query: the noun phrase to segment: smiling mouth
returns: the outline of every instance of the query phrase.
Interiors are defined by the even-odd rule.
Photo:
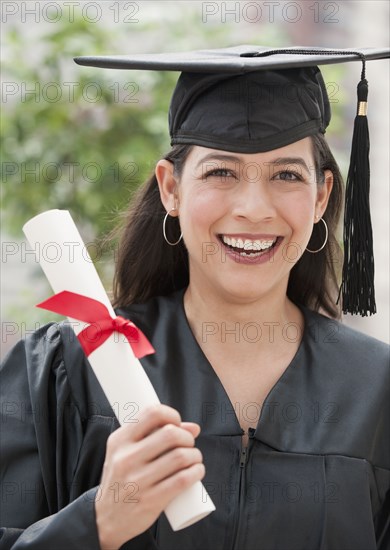
[[[271,251],[282,238],[283,237],[276,237],[268,239],[253,239],[255,240],[229,237],[219,233],[218,237],[222,244],[230,250],[240,255],[240,256],[254,258],[259,257]]]

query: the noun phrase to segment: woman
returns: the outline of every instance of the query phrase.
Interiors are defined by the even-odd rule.
[[[163,405],[129,416],[129,423],[119,428],[113,412],[67,325],[46,327],[16,347],[3,366],[3,387],[8,399],[5,406],[5,526],[1,548],[76,548],[247,549],[386,549],[389,539],[389,459],[385,436],[388,430],[386,390],[387,346],[316,312],[336,317],[337,242],[334,235],[341,209],[341,176],[322,134],[330,120],[329,104],[321,75],[317,67],[275,68],[244,71],[218,67],[210,72],[183,72],[173,96],[169,115],[173,150],[157,163],[155,175],[140,191],[133,205],[123,235],[115,282],[117,313],[132,320],[147,336],[158,353],[141,359]],[[161,512],[179,492],[201,478],[217,510],[187,529],[173,533]]]

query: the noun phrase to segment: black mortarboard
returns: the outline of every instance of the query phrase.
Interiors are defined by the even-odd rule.
[[[137,54],[125,56],[76,57],[77,64],[104,68],[182,71],[170,102],[169,127],[172,144],[192,144],[235,152],[252,153],[272,150],[326,130],[331,116],[327,91],[318,65],[357,61],[362,61],[362,71],[358,89],[358,110],[355,122],[350,165],[347,181],[344,233],[344,260],[342,290],[344,312],[367,314],[375,313],[373,245],[369,203],[369,140],[366,113],[368,86],[365,77],[365,60],[388,58],[390,54],[389,48],[376,49],[342,50],[307,48],[272,49],[250,45],[229,48],[188,52],[150,54]]]

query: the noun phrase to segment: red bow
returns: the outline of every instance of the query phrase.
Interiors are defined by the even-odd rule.
[[[67,291],[62,291],[41,303],[36,305],[38,307],[91,324],[78,334],[78,338],[84,351],[87,356],[104,343],[113,332],[118,332],[124,334],[132,348],[135,356],[139,358],[156,352],[142,331],[135,326],[132,322],[120,316],[112,318],[106,306],[100,302],[96,300],[83,295]]]

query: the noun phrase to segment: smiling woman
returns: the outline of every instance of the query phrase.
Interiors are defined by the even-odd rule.
[[[225,300],[232,301],[236,298],[242,303],[262,298],[279,285],[278,293],[286,294],[288,278],[293,262],[286,261],[290,247],[300,251],[295,256],[297,261],[304,251],[311,234],[316,214],[318,219],[325,211],[332,184],[332,173],[325,173],[325,183],[317,188],[314,170],[309,171],[308,165],[314,165],[310,137],[270,152],[223,157],[219,152],[215,158],[208,148],[195,146],[187,158],[179,185],[174,176],[172,164],[167,160],[158,162],[156,173],[164,206],[167,210],[176,203],[175,213],[180,213],[180,224],[189,259],[189,277],[191,289],[208,302],[213,298],[208,293],[215,297],[222,292]],[[274,244],[272,250],[254,257],[225,245],[223,237],[235,239],[235,247],[243,247],[245,240]],[[205,263],[203,253],[204,243],[210,243],[222,247],[222,254],[208,256]],[[222,166],[228,175],[220,175],[220,169],[209,171],[210,164]],[[288,171],[294,158],[296,162],[295,172]]]
[[[0,548],[41,550],[55,548],[197,550],[271,550],[324,549],[387,550],[390,539],[390,492],[388,346],[350,329],[334,319],[339,316],[337,294],[341,263],[336,232],[342,206],[342,177],[323,135],[330,120],[330,105],[318,64],[357,60],[363,63],[346,205],[342,307],[366,315],[374,310],[371,230],[368,203],[368,148],[365,65],[367,59],[388,57],[388,51],[267,50],[249,45],[224,50],[111,58],[80,58],[77,63],[123,69],[182,70],[172,99],[169,117],[172,150],[156,164],[155,172],[132,201],[122,233],[114,287],[117,313],[137,324],[157,352],[142,358],[142,364],[163,405],[140,411],[134,421],[120,427],[82,351],[66,323],[43,328],[15,347],[2,367],[4,400],[3,465],[2,480],[7,491]],[[173,532],[162,512],[180,492],[204,477],[204,486],[217,507],[212,514],[185,529]],[[9,397],[34,414],[22,415],[6,401]],[[32,505],[25,495],[33,486],[38,497]]]

